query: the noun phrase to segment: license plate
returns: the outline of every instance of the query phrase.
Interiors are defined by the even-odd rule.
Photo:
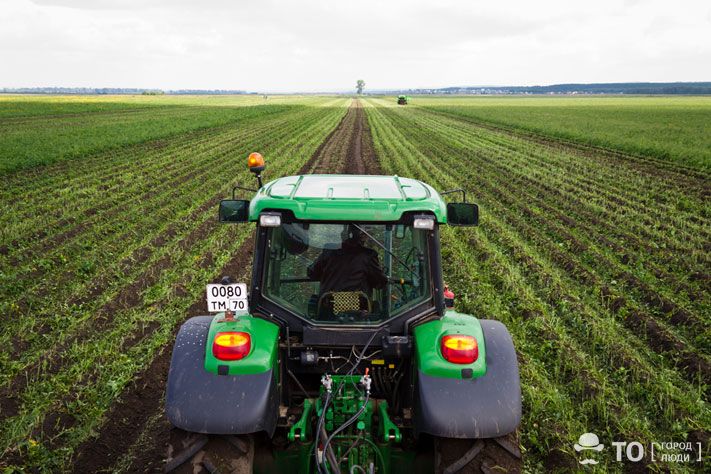
[[[230,310],[236,313],[246,313],[248,309],[247,288],[245,283],[235,283],[226,285],[220,284],[208,284],[206,289],[208,310],[210,312],[221,312]]]

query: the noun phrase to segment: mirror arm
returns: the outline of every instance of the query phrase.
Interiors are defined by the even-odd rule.
[[[440,192],[440,195],[444,196],[449,194],[461,192],[463,197],[463,202],[466,203],[466,193],[464,189],[462,188],[459,188],[455,189],[449,190],[442,192]]]
[[[235,196],[236,194],[236,190],[239,189],[252,192],[256,192],[259,190],[255,189],[249,188],[238,185],[235,185],[232,190],[232,199],[235,200],[236,200]]]

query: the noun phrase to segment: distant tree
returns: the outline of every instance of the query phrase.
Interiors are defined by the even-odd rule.
[[[365,81],[361,79],[359,81],[358,79],[356,86],[357,92],[359,95],[363,93],[363,90],[365,86]]]

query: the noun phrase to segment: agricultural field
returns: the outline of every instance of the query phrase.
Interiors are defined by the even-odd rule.
[[[704,172],[647,157],[630,156],[615,150],[599,149],[470,122],[466,100],[443,115],[436,99],[417,107],[399,107],[390,99],[369,100],[366,107],[377,154],[386,173],[423,178],[439,189],[464,187],[483,211],[478,231],[443,230],[444,275],[457,294],[460,308],[472,314],[502,320],[512,333],[519,355],[525,411],[521,436],[529,467],[575,469],[576,461],[572,445],[576,433],[591,431],[610,439],[672,439],[708,442],[711,423],[707,389],[711,375],[709,319],[709,176]],[[696,143],[700,148],[708,137],[699,136]]]
[[[577,142],[635,154],[639,157],[656,157],[690,167],[702,168],[708,171],[711,167],[711,97],[643,97],[585,97],[566,96],[553,98],[541,97],[476,97],[472,98],[418,97],[414,104],[436,111],[480,124],[489,123],[520,131],[528,131],[554,138],[570,139]]]
[[[0,174],[85,156],[89,154],[197,130],[206,129],[239,122],[249,118],[256,119],[295,107],[304,102],[304,98],[280,96],[266,100],[261,96],[195,97],[186,96],[130,96],[124,99],[109,95],[82,101],[77,96],[59,100],[55,97],[39,97],[1,96],[0,101],[0,132],[3,138],[0,142]]]
[[[2,319],[0,366],[0,451],[3,465],[21,465],[52,471],[68,464],[80,445],[102,430],[117,427],[106,420],[107,411],[140,374],[153,390],[141,404],[133,403],[117,416],[133,413],[139,415],[129,430],[140,428],[160,411],[170,349],[176,328],[189,315],[203,313],[203,284],[226,274],[243,277],[249,264],[246,242],[251,233],[245,228],[218,226],[214,214],[219,199],[229,196],[234,183],[252,180],[244,166],[245,152],[259,150],[269,157],[270,174],[297,174],[345,115],[350,98],[315,98],[287,104],[237,108],[230,113],[241,117],[229,123],[93,153],[86,157],[2,176],[2,242],[0,246],[0,278]],[[42,128],[47,119],[41,116],[26,122],[27,129]],[[125,426],[111,442],[113,449],[125,439]],[[90,142],[95,130],[90,123],[83,128]],[[99,443],[91,443],[85,451],[98,449]],[[81,124],[72,131],[81,135]],[[93,121],[102,113],[91,112]],[[144,120],[140,110],[136,121]]]
[[[216,225],[217,201],[230,195],[233,184],[253,181],[243,163],[249,151],[259,151],[268,159],[267,178],[299,173],[393,174],[422,179],[438,189],[464,188],[481,209],[480,227],[442,230],[445,279],[457,295],[457,310],[504,322],[511,332],[519,356],[524,406],[520,436],[526,471],[573,470],[578,465],[573,445],[581,434],[592,430],[605,440],[701,442],[708,454],[711,417],[708,401],[711,366],[710,298],[711,225],[709,131],[711,103],[707,98],[658,98],[510,99],[414,98],[413,105],[397,106],[393,98],[299,97],[170,97],[50,98],[0,97],[0,409],[0,468],[47,472],[144,471],[161,470],[168,428],[162,407],[171,343],[181,322],[204,311],[204,285],[228,274],[243,281],[250,271],[251,228]],[[684,472],[697,466],[656,463],[648,468]],[[616,464],[611,456],[601,468],[630,470],[638,466]]]

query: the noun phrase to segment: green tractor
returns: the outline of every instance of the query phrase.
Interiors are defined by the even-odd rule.
[[[406,105],[409,103],[410,99],[410,97],[405,95],[399,95],[397,99],[398,106],[399,105]]]
[[[166,414],[172,426],[165,471],[186,472],[393,473],[458,472],[520,472],[521,458],[516,432],[521,416],[521,396],[516,352],[507,328],[498,321],[478,319],[452,309],[454,297],[443,282],[439,234],[440,225],[469,226],[478,224],[478,206],[467,202],[463,190],[440,193],[421,181],[393,176],[311,175],[282,177],[262,186],[263,157],[255,153],[249,157],[250,168],[256,173],[259,187],[250,201],[235,199],[236,185],[231,199],[220,201],[219,220],[224,223],[257,223],[251,284],[235,283],[225,276],[221,283],[207,285],[208,316],[191,317],[180,329],[172,353],[166,396]],[[445,203],[441,195],[460,191],[464,202]]]

